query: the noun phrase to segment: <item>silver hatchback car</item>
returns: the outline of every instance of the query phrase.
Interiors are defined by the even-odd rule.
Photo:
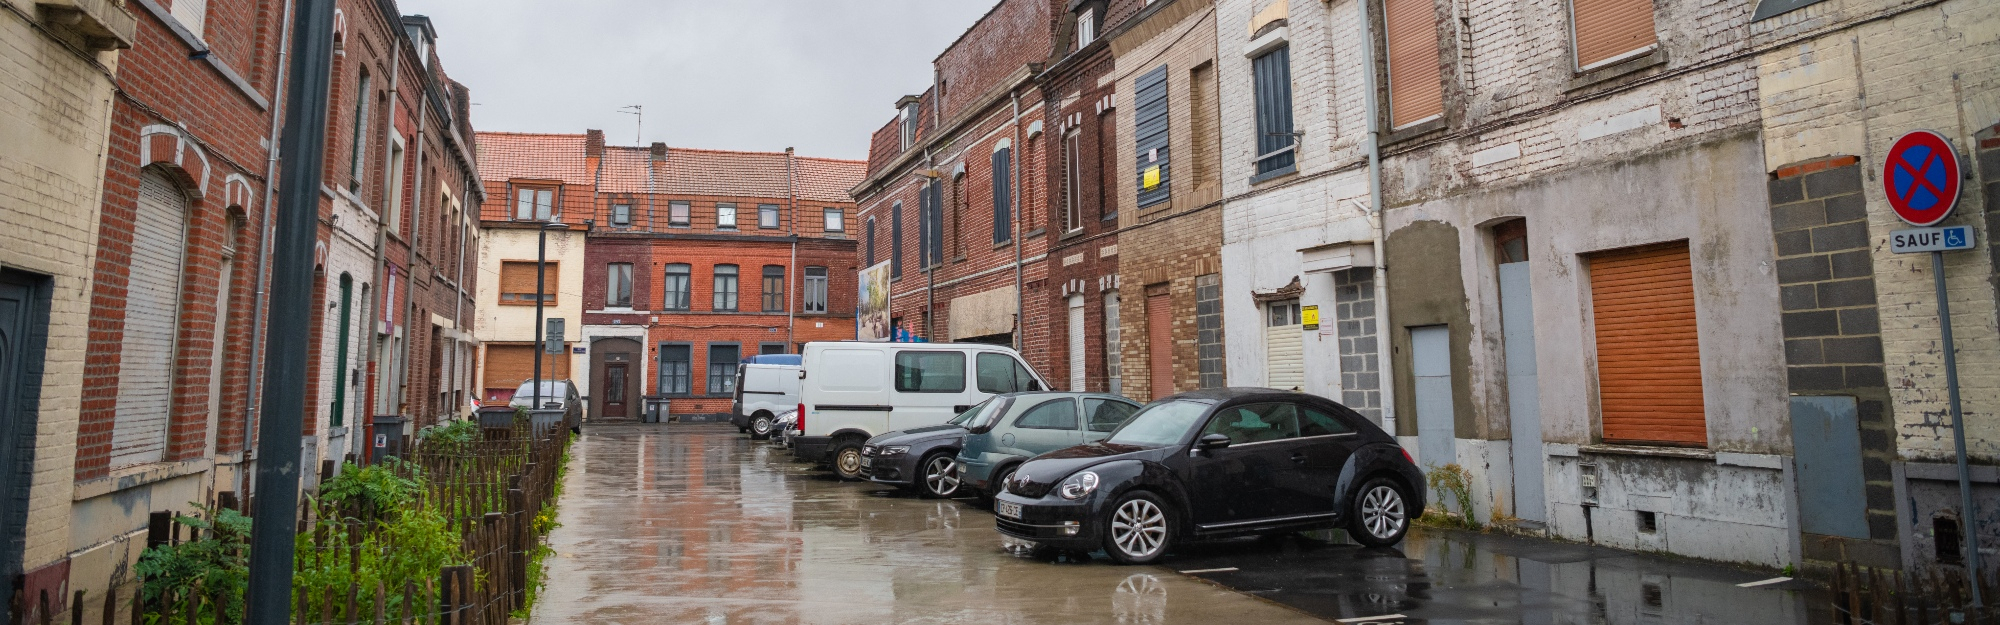
[[[1047,452],[1103,439],[1139,410],[1141,404],[1121,396],[1099,393],[1053,392],[1025,392],[996,396],[993,401],[1008,401],[1006,405],[966,424],[968,430],[956,460],[961,481],[983,497],[991,497],[1014,469],[1028,459]]]

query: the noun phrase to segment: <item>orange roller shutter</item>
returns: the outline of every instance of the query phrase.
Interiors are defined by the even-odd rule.
[[[1440,115],[1443,111],[1442,82],[1436,12],[1433,0],[1384,0],[1384,28],[1388,62],[1391,127],[1398,128]]]
[[[1657,41],[1652,0],[1572,0],[1572,25],[1577,68],[1585,68],[1654,45]]]
[[[1705,447],[1707,443],[1701,367],[1689,250],[1685,242],[1595,254],[1589,258],[1597,354],[1597,368],[1603,438],[1606,442]]]

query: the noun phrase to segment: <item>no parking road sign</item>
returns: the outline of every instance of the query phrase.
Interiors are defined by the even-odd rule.
[[[1894,143],[1886,158],[1883,177],[1887,199],[1899,218],[1915,226],[1930,226],[1943,220],[1951,213],[1959,193],[1960,168],[1956,152],[1943,136],[1929,130],[1917,130],[1904,135]]]

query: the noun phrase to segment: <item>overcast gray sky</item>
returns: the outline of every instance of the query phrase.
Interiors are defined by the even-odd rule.
[[[605,129],[610,143],[628,145],[634,143],[635,117],[617,112],[620,106],[644,105],[644,142],[661,141],[680,147],[774,151],[793,145],[801,155],[865,159],[870,133],[893,117],[896,98],[923,90],[930,83],[931,60],[993,4],[993,0],[489,0],[399,0],[404,13],[429,15],[437,30],[445,71],[472,90],[474,126],[480,130],[579,133],[589,128]]]

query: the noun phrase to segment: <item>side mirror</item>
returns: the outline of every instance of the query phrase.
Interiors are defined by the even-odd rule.
[[[1203,434],[1196,443],[1196,448],[1200,450],[1209,450],[1225,448],[1229,447],[1233,443],[1227,435],[1218,433]]]

